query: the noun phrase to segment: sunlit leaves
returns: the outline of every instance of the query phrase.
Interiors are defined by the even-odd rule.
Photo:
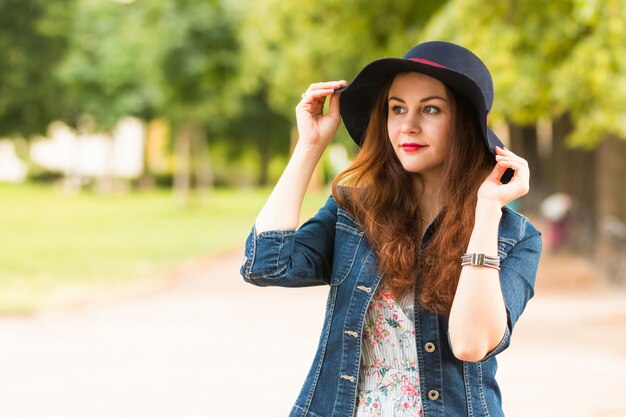
[[[379,3],[363,0],[350,0],[344,1],[326,0],[290,2],[279,0],[268,0],[260,2],[249,1],[243,10],[243,20],[239,30],[242,47],[241,84],[245,90],[252,91],[261,88],[268,88],[270,104],[275,109],[290,116],[301,94],[311,82],[326,80],[352,79],[363,65],[372,60],[384,56],[399,56],[412,46],[425,23],[445,2],[434,2],[430,3],[401,0],[388,3],[382,8]]]
[[[564,109],[569,109],[574,117],[576,128],[570,139],[573,144],[591,146],[595,144],[608,132],[626,138],[626,76],[626,8],[620,0],[599,0],[590,2],[578,2],[577,15],[582,21],[590,24],[588,32],[574,47],[562,66],[555,71],[553,78],[555,98]]]
[[[621,0],[575,0],[561,1],[537,0],[500,1],[485,7],[484,2],[476,0],[453,0],[431,21],[422,38],[440,38],[460,42],[478,53],[486,62],[492,72],[496,93],[494,108],[495,117],[523,124],[532,124],[542,117],[557,117],[568,111],[573,116],[574,130],[570,138],[571,144],[593,146],[607,133],[614,133],[626,138],[625,118],[626,98],[626,31],[624,27],[626,8]]]
[[[63,103],[62,90],[52,77],[51,69],[62,59],[65,48],[65,40],[59,30],[66,22],[62,16],[58,18],[55,25],[46,24],[46,12],[53,10],[68,10],[70,0],[32,0],[27,2],[20,0],[3,0],[0,5],[0,135],[22,135],[26,136],[44,131],[49,120],[63,115]]]
[[[105,126],[113,124],[121,115],[132,114],[144,117],[163,116],[176,120],[184,119],[204,122],[215,115],[217,107],[222,113],[225,107],[219,102],[228,80],[232,76],[238,51],[233,31],[234,17],[226,14],[219,1],[190,1],[158,0],[147,2],[122,3],[107,1],[77,0],[68,35],[72,47],[56,74],[68,86],[68,91],[80,105],[81,110],[95,115]]]

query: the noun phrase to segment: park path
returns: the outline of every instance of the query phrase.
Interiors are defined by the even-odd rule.
[[[238,250],[190,263],[156,280],[158,284],[146,290],[120,293],[62,311],[45,312],[29,317],[7,317],[0,319],[0,417],[214,417],[271,417],[286,416],[309,367],[321,327],[326,294],[326,288],[291,289],[260,288],[245,284],[237,273],[243,251]],[[540,268],[538,291],[516,328],[510,348],[499,356],[499,378],[503,392],[505,410],[508,417],[626,417],[626,291],[594,284],[592,266],[574,258],[545,256]]]

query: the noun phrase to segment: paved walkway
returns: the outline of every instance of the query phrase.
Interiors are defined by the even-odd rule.
[[[259,288],[244,284],[237,273],[242,251],[235,251],[216,258],[188,264],[174,273],[175,279],[161,281],[162,285],[138,295],[107,298],[62,312],[49,312],[30,317],[0,318],[0,417],[184,417],[188,416],[269,417],[286,416],[309,367],[322,323],[326,288],[291,289]],[[507,417],[626,417],[626,292],[590,284],[576,263],[561,259],[543,264],[539,276],[549,275],[517,326],[510,349],[500,355],[499,375]]]

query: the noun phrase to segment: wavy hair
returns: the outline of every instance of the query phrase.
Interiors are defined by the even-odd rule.
[[[448,315],[453,300],[461,270],[460,259],[467,247],[473,226],[478,188],[495,164],[495,160],[485,144],[474,109],[465,98],[446,86],[452,110],[448,151],[442,167],[442,179],[439,198],[443,208],[435,220],[434,233],[425,245],[421,245],[423,230],[422,214],[419,205],[422,188],[421,175],[404,170],[392,147],[387,130],[388,94],[392,79],[382,87],[372,110],[362,146],[353,163],[336,177],[332,185],[332,193],[338,204],[353,215],[363,230],[368,242],[377,253],[379,268],[383,274],[382,283],[398,297],[416,285],[422,307]]]

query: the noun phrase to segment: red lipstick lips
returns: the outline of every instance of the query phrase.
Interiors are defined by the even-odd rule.
[[[423,148],[425,146],[414,143],[406,143],[401,145],[402,149],[407,152],[416,152]]]

